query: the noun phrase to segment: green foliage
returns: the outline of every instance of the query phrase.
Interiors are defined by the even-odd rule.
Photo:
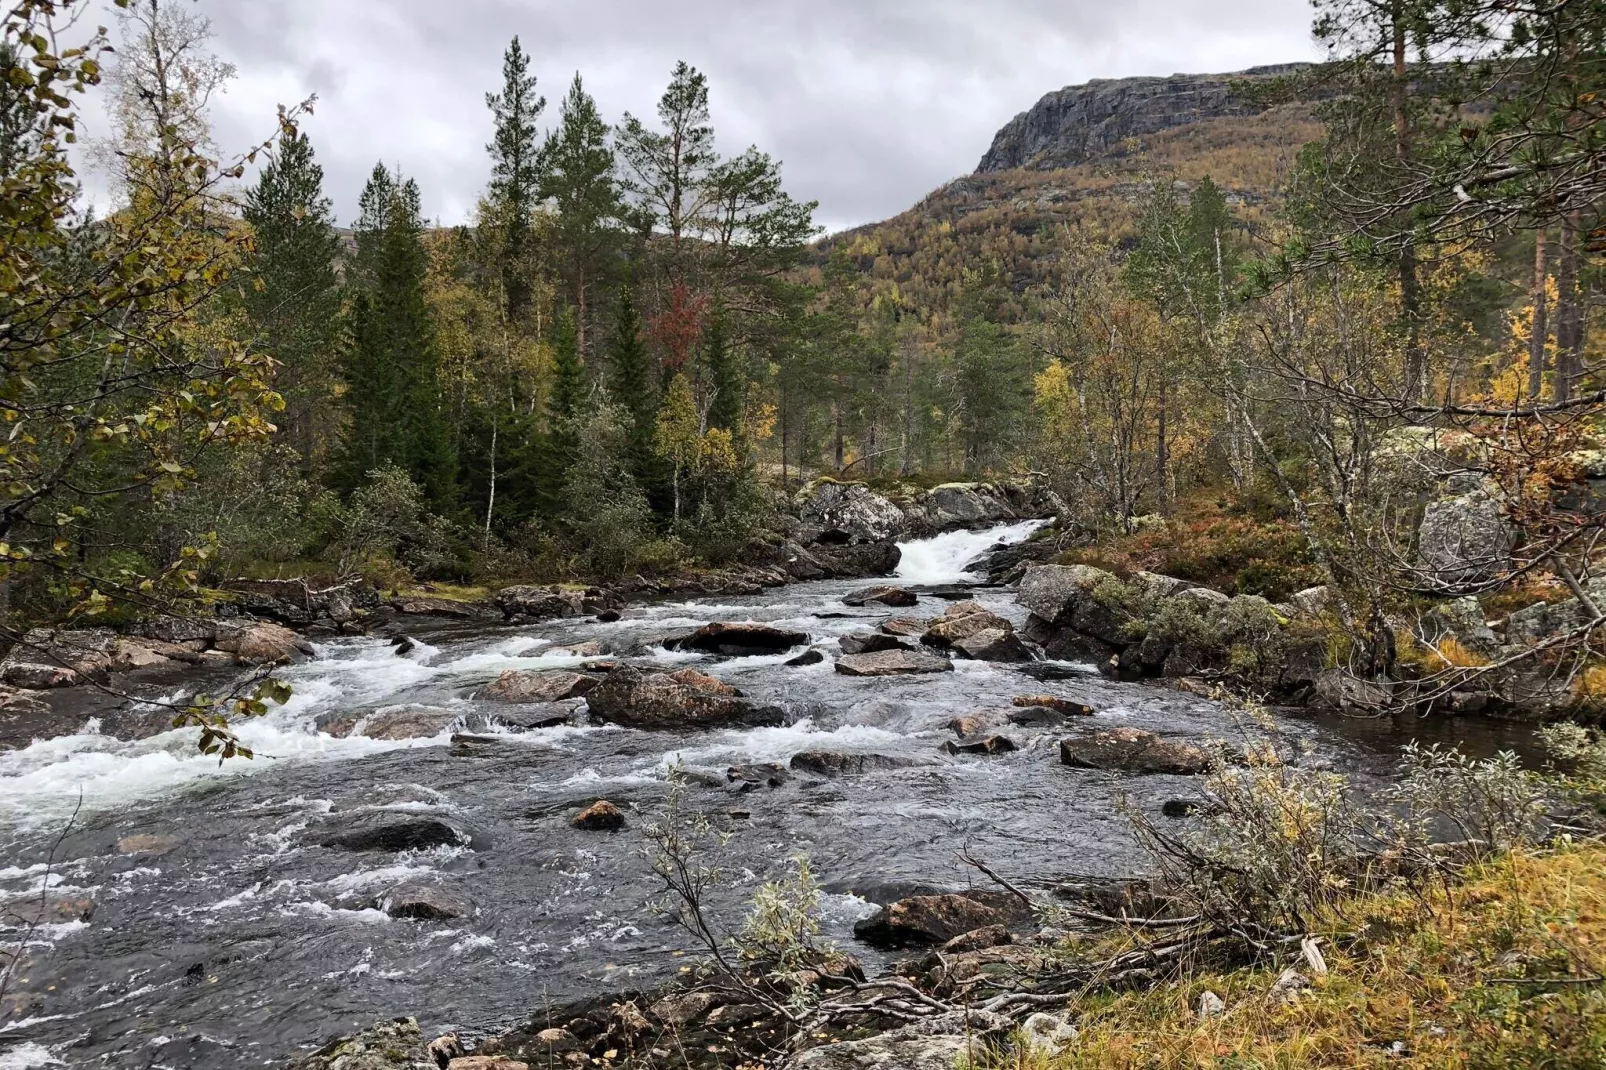
[[[567,513],[565,523],[571,552],[578,558],[583,574],[611,581],[634,573],[654,551],[649,546],[655,541],[649,504],[629,469],[630,446],[628,413],[601,397],[578,419],[575,434],[576,458],[569,470],[564,496]]]

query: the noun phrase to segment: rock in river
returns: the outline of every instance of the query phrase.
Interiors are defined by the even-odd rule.
[[[1088,732],[1061,740],[1060,748],[1062,764],[1074,767],[1117,771],[1136,774],[1166,774],[1191,775],[1207,772],[1213,764],[1212,755],[1197,746],[1163,738],[1148,732],[1128,726]]]
[[[953,671],[953,662],[929,654],[906,650],[888,650],[872,653],[846,655],[836,661],[835,670],[839,673],[850,676],[870,677],[935,673]]]
[[[845,596],[842,600],[846,605],[858,607],[876,604],[892,607],[907,607],[916,605],[919,597],[913,592],[901,587],[883,585],[864,589]]]
[[[906,650],[910,649],[892,635],[881,633],[858,633],[844,636],[839,639],[839,648],[843,654],[856,654],[873,653],[886,650]]]
[[[438,1065],[429,1050],[416,1021],[411,1018],[401,1018],[379,1024],[353,1036],[333,1040],[313,1053],[293,1060],[289,1070],[438,1070]]]
[[[913,760],[902,756],[868,753],[849,753],[822,751],[805,751],[794,755],[790,762],[790,768],[794,771],[822,776],[855,775],[877,770],[906,767],[915,764]]]
[[[929,622],[920,618],[905,616],[899,616],[888,619],[881,626],[881,631],[889,635],[905,637],[917,637],[923,635],[929,626]]]
[[[1012,630],[988,628],[954,641],[951,646],[960,656],[973,660],[997,662],[1023,662],[1033,660],[1031,652]]]
[[[359,811],[331,816],[325,826],[314,833],[310,839],[317,845],[357,852],[418,850],[441,846],[462,846],[471,843],[473,835],[439,818],[426,816],[412,816],[382,811]]]
[[[665,648],[697,651],[728,656],[752,656],[778,653],[807,643],[810,637],[804,632],[782,629],[760,624],[739,624],[711,623],[686,636],[664,642]]]
[[[853,929],[855,937],[878,948],[892,949],[921,945],[941,945],[964,933],[1004,923],[1006,919],[1001,912],[975,899],[959,894],[911,896],[884,907],[875,915],[858,922]]]
[[[425,920],[442,920],[461,917],[468,913],[468,905],[457,897],[436,886],[408,883],[396,887],[385,893],[379,901],[379,908],[388,915],[395,918]]]
[[[685,669],[676,674],[646,673],[632,666],[620,666],[586,696],[592,718],[633,728],[652,729],[777,725],[784,722],[784,713],[774,707],[756,707],[714,678]]]
[[[586,695],[599,682],[593,677],[566,671],[547,671],[543,672],[510,670],[501,674],[498,679],[484,689],[477,697],[500,702],[519,703],[557,702]]]
[[[623,812],[614,804],[607,800],[598,800],[575,815],[571,820],[571,826],[586,831],[615,831],[625,827],[625,818]]]

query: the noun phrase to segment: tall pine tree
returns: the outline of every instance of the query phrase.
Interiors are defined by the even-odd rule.
[[[501,274],[509,318],[518,322],[528,311],[532,301],[531,266],[533,255],[533,214],[540,199],[541,175],[537,123],[547,101],[536,92],[537,79],[529,71],[529,58],[515,35],[503,57],[504,88],[500,94],[487,94],[486,102],[495,119],[494,139],[487,147],[493,162],[490,196],[503,228]]]
[[[276,384],[287,405],[279,424],[288,442],[299,452],[311,473],[320,472],[334,424],[332,406],[342,334],[340,319],[341,297],[334,264],[339,248],[330,202],[322,190],[323,172],[304,133],[283,136],[254,188],[247,191],[242,215],[255,231],[250,281],[243,291],[243,303],[261,347],[280,363]]]
[[[644,465],[651,456],[658,407],[657,384],[652,361],[642,337],[642,324],[635,306],[632,287],[627,283],[619,288],[614,317],[608,373],[608,386],[613,397],[630,415],[629,435],[637,478],[644,476]]]
[[[614,172],[614,154],[608,142],[608,129],[577,73],[561,106],[559,127],[549,134],[542,150],[540,198],[552,201],[557,211],[550,238],[556,266],[576,310],[577,349],[583,360],[591,355],[592,292],[605,282],[606,269],[620,238],[619,222],[624,210]]]

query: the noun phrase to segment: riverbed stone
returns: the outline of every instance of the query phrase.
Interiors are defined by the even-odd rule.
[[[686,650],[736,657],[775,654],[807,643],[810,639],[807,633],[760,624],[732,624],[715,622],[704,626],[691,634],[666,641],[664,645],[669,649]]]
[[[435,737],[452,727],[460,720],[460,713],[451,710],[416,708],[383,710],[364,714],[348,714],[320,725],[320,730],[337,738],[345,738],[354,735],[376,740],[393,741]]]
[[[598,800],[575,815],[570,823],[575,828],[587,831],[616,831],[624,828],[626,823],[625,816],[618,806],[607,800]]]
[[[1096,711],[1086,703],[1050,694],[1036,694],[1038,695],[1017,696],[1012,699],[1012,706],[1020,708],[1044,707],[1066,716],[1092,716]]]
[[[988,628],[956,640],[951,645],[951,649],[967,659],[995,662],[1023,662],[1033,660],[1032,653],[1012,630]]]
[[[896,637],[885,633],[857,633],[840,637],[838,642],[840,651],[844,654],[854,654],[873,653],[886,650],[904,650],[911,649]]]
[[[789,667],[804,667],[821,663],[827,659],[825,655],[821,650],[812,648],[786,661],[785,665]]]
[[[889,635],[901,637],[917,637],[923,634],[931,624],[927,620],[908,616],[899,616],[888,619],[880,625],[881,631]]]
[[[502,673],[497,679],[481,691],[477,697],[491,701],[511,703],[532,703],[555,702],[582,697],[596,687],[599,681],[594,677],[562,670],[544,671],[511,670]]]
[[[446,920],[465,916],[469,911],[469,905],[457,896],[437,886],[415,883],[405,883],[389,890],[379,899],[379,908],[386,914],[397,919],[424,920]]]
[[[793,756],[789,763],[790,770],[821,776],[858,775],[877,770],[907,767],[916,764],[914,759],[903,756],[882,754],[821,751],[803,751]]]
[[[918,603],[918,597],[914,592],[902,587],[884,585],[867,588],[844,596],[842,600],[847,606],[862,607],[874,604],[900,608],[913,606]]]
[[[839,673],[850,676],[873,677],[938,673],[954,671],[952,662],[929,654],[908,650],[889,650],[872,653],[847,655],[837,660],[835,670]]]
[[[952,755],[968,754],[988,756],[1011,752],[1018,749],[1017,744],[1007,736],[993,735],[978,739],[957,741],[948,741],[943,744],[943,750]]]
[[[784,712],[772,707],[758,707],[734,694],[728,686],[703,674],[685,671],[673,674],[644,672],[633,666],[619,666],[586,696],[590,715],[597,720],[633,728],[652,729],[776,725],[784,722]]]
[[[1194,745],[1164,738],[1143,730],[1123,726],[1115,728],[1095,730],[1061,740],[1060,747],[1061,762],[1067,766],[1141,774],[1193,775],[1208,772],[1214,760],[1207,751]]]
[[[316,845],[356,852],[396,852],[446,846],[463,846],[472,842],[472,834],[438,817],[405,814],[389,811],[359,811],[331,815],[322,827],[314,831],[309,838]]]
[[[993,613],[974,601],[966,601],[952,606],[941,616],[931,621],[921,640],[926,645],[945,647],[987,631],[995,631],[1010,635],[1014,632],[1013,624],[1005,618]]]
[[[859,921],[854,928],[855,937],[875,947],[889,949],[928,945],[940,945],[962,934],[991,926],[1005,924],[1006,918],[1002,912],[966,895],[950,894],[910,896],[881,908],[876,915]]]

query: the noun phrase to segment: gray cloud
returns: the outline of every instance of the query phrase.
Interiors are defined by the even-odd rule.
[[[239,77],[214,112],[220,144],[237,148],[272,134],[274,107],[316,93],[321,99],[305,126],[316,145],[339,216],[349,220],[366,175],[381,158],[419,180],[429,214],[448,224],[467,219],[486,180],[490,119],[482,97],[499,86],[501,51],[515,33],[532,54],[552,120],[569,78],[577,69],[611,121],[626,111],[649,117],[675,60],[683,58],[709,74],[714,125],[723,149],[732,153],[753,142],[781,159],[793,195],[820,201],[819,221],[832,230],[891,216],[976,164],[998,127],[1052,89],[1096,77],[1228,70],[1312,56],[1308,5],[1298,0],[727,0],[287,0],[198,0],[216,30],[218,51],[238,66]]]

